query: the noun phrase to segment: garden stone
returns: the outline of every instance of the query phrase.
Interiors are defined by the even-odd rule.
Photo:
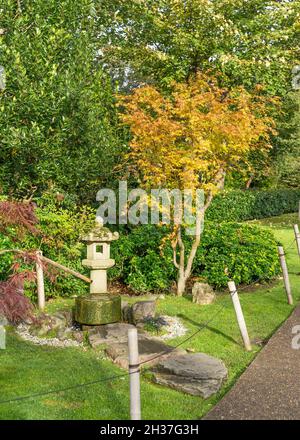
[[[126,302],[122,302],[121,306],[122,316],[122,321],[124,322],[131,323],[132,321],[132,307]]]
[[[30,333],[39,337],[44,336],[51,332],[55,332],[54,333],[67,328],[67,324],[66,317],[58,312],[56,314],[52,316],[48,315],[44,315],[37,324],[30,326]]]
[[[156,302],[152,300],[150,301],[140,301],[135,303],[132,307],[132,320],[134,324],[136,324],[143,321],[148,318],[154,318],[155,314],[155,312]]]
[[[89,330],[89,334],[88,338],[90,343],[92,347],[95,347],[104,344],[111,344],[123,342],[127,344],[128,342],[128,331],[130,328],[134,328],[134,326],[130,324],[124,323],[112,323],[114,324],[109,324],[97,326],[96,325],[93,329]]]
[[[139,359],[141,363],[147,361],[147,366],[154,365],[161,360],[170,357],[177,356],[180,354],[184,354],[186,350],[180,349],[175,349],[169,346],[157,339],[148,337],[144,334],[140,333],[138,335],[138,339]],[[106,350],[106,354],[118,365],[122,368],[128,369],[128,341],[125,342],[112,344],[108,346]]]
[[[60,322],[64,322],[69,328],[72,325],[73,321],[73,312],[70,310],[61,310],[63,311],[58,311],[53,314],[52,316],[53,318],[62,321]]]
[[[168,386],[174,389],[190,394],[207,398],[219,391],[228,373],[224,363],[220,360],[203,353],[195,353],[176,356],[171,358],[162,360],[151,370],[154,374],[154,381],[159,384]]]
[[[63,329],[59,329],[57,333],[57,338],[61,340],[71,339],[73,335],[73,333],[71,329],[69,328],[61,328]]]
[[[72,334],[73,339],[77,341],[79,343],[83,343],[84,339],[84,333],[80,331],[73,331]]]
[[[193,286],[192,290],[193,302],[194,303],[202,305],[205,305],[213,303],[215,299],[215,294],[212,288],[209,284],[205,283],[196,282]]]
[[[39,327],[31,329],[30,331],[33,335],[41,337],[41,336],[45,336],[49,333],[50,329],[49,325],[45,324],[44,324]]]

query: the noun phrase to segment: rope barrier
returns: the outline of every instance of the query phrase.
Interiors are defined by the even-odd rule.
[[[129,376],[129,372],[124,374],[116,375],[102,379],[92,381],[80,384],[77,384],[69,386],[64,388],[58,389],[42,392],[31,394],[32,395],[21,396],[14,398],[0,401],[0,404],[10,403],[13,402],[17,402],[29,399],[36,397],[40,397],[48,395],[67,391],[73,389],[81,388],[97,384],[99,383],[108,382],[124,377]]]
[[[0,405],[5,403],[18,402],[36,397],[41,397],[46,395],[58,393],[67,391],[72,389],[81,388],[104,382],[110,382],[121,378],[126,377],[134,373],[126,373],[117,375],[81,384],[77,384],[69,386],[64,388],[47,391],[25,396],[21,396],[14,398],[0,401]],[[203,323],[199,329],[183,341],[171,349],[167,351],[160,353],[152,358],[144,361],[138,364],[139,367],[156,359],[172,352],[185,343],[193,338],[208,326],[208,324],[214,320],[224,306],[220,304],[220,308],[217,313],[214,314],[214,316],[204,323]]]
[[[32,398],[45,396],[47,395],[59,393],[74,389],[82,388],[86,387],[100,383],[109,382],[122,378],[126,377],[133,373],[128,372],[123,374],[117,375],[80,384],[71,385],[67,387],[59,389],[52,390],[44,392],[35,393],[30,395],[25,396],[21,396],[14,398],[0,401],[0,405],[8,403],[24,401]],[[219,310],[209,319],[203,323],[200,324],[198,330],[188,337],[170,349],[156,355],[151,358],[139,363],[137,366],[137,368],[161,357],[171,353],[184,344],[192,339],[202,331],[207,328],[210,323],[225,309],[229,308],[222,302],[217,305],[219,305]],[[253,282],[252,283],[241,288],[237,288],[237,291],[242,291],[249,288],[254,285],[263,280],[261,276]],[[286,249],[290,249],[296,240],[295,238]],[[231,293],[230,291],[230,297],[236,292]]]

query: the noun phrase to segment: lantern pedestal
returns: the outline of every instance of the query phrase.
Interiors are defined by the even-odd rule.
[[[76,321],[86,325],[98,325],[119,322],[121,319],[121,297],[118,295],[91,294],[86,296],[76,298],[75,303],[75,319]]]
[[[86,296],[76,298],[75,303],[75,319],[78,323],[88,325],[99,325],[113,323],[117,322],[121,320],[121,297],[118,295],[109,295],[107,291],[107,269],[113,267],[115,262],[110,256],[110,242],[118,239],[119,234],[110,232],[108,228],[104,227],[102,223],[98,221],[93,230],[81,239],[87,246],[87,258],[82,261],[82,265],[90,269],[90,277],[92,281],[90,285],[90,294]]]
[[[97,293],[95,294],[102,293],[107,293],[107,269],[113,267],[115,263],[114,259],[107,258],[109,259],[98,260],[94,260],[86,259],[82,261],[82,265],[90,269],[90,277],[92,281],[90,285],[90,293],[92,294]]]

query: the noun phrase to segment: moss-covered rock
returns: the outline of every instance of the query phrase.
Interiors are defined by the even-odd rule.
[[[118,295],[113,295],[93,294],[88,296],[80,297],[76,298],[75,303],[75,320],[81,324],[92,325],[98,325],[112,323],[117,322],[121,320],[121,297]]]

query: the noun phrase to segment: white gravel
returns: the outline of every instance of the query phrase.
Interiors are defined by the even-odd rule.
[[[40,345],[64,348],[69,347],[81,347],[84,345],[74,340],[67,339],[65,340],[61,340],[57,338],[40,338],[36,336],[31,335],[29,332],[29,327],[25,324],[21,324],[17,327],[16,331],[19,336],[23,339],[32,343],[36,345]]]
[[[180,319],[176,317],[172,317],[164,315],[165,316],[161,316],[167,323],[167,325],[162,327],[167,333],[161,336],[160,335],[160,339],[165,340],[176,338],[185,335],[187,332],[187,330],[182,323]]]

